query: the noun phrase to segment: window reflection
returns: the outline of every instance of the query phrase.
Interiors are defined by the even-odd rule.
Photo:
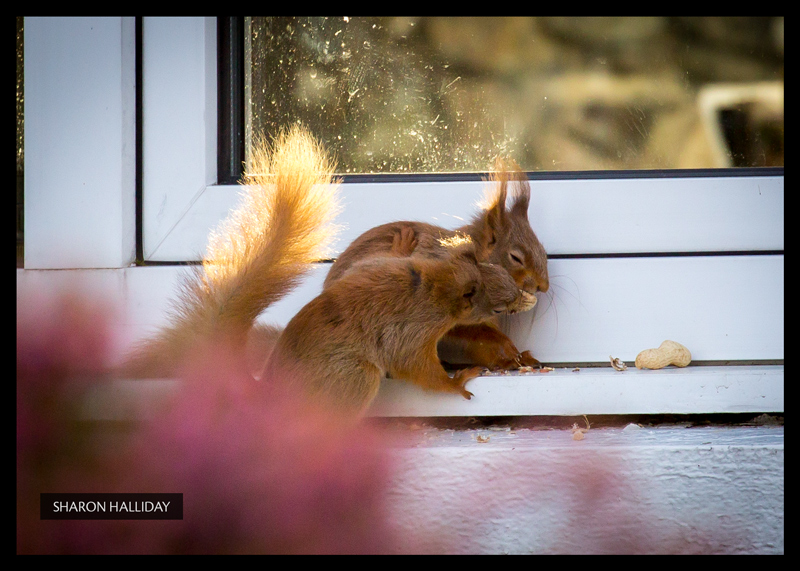
[[[278,127],[298,120],[311,127],[337,157],[341,173],[486,171],[497,154],[511,155],[528,171],[663,169],[783,166],[783,18],[264,18],[247,18],[246,50],[249,65],[247,86],[247,132],[274,132]]]
[[[24,125],[24,17],[16,17],[16,253],[16,267],[21,268],[24,262]]]

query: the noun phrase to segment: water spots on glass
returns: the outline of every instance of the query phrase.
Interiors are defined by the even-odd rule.
[[[585,170],[783,165],[783,49],[776,44],[774,18],[748,20],[715,18],[563,18],[257,17],[248,18],[247,133],[273,133],[283,126],[300,121],[309,127],[337,157],[341,173],[487,171],[498,153],[513,157],[527,170]],[[719,104],[729,96],[703,97],[709,89],[722,84],[742,88],[744,100],[731,110]],[[780,100],[745,87],[780,83]],[[708,123],[708,117],[720,117],[721,126]],[[723,107],[708,110],[709,101]]]

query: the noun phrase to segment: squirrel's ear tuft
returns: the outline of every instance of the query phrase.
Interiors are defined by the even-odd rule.
[[[513,199],[511,207],[509,210],[513,216],[521,216],[527,219],[527,215],[530,201],[530,185],[527,176],[513,159],[508,159],[506,165],[509,172],[510,186]]]
[[[525,186],[527,191],[516,195],[510,210],[512,216],[521,217],[527,220],[530,198],[529,187],[526,182]]]
[[[504,233],[508,224],[506,208],[509,174],[504,160],[499,156],[495,162],[494,171],[490,174],[483,204],[482,223],[482,235],[484,247],[490,248],[496,243],[498,235]]]

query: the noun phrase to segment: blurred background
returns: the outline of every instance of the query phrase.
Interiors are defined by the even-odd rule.
[[[338,156],[341,173],[432,172],[486,171],[497,153],[513,156],[527,171],[671,169],[778,166],[784,165],[784,17],[714,17],[696,18],[662,17],[368,18],[251,18],[246,20],[247,134],[262,128],[269,134],[288,122],[301,121],[310,126]]]

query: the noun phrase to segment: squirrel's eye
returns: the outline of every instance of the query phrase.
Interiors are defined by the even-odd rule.
[[[523,262],[520,256],[519,256],[514,253],[509,253],[509,257],[511,260],[513,262],[520,265],[523,265]]]

